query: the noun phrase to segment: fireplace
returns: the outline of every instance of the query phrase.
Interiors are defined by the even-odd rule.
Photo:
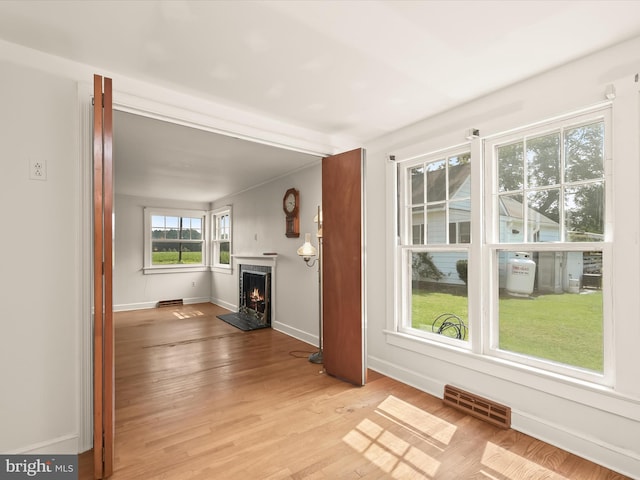
[[[271,310],[270,299],[271,289],[270,280],[271,274],[266,271],[258,271],[241,269],[240,284],[239,313],[248,317],[253,322],[261,326],[269,326],[271,321]]]
[[[238,278],[238,305],[230,308],[236,311],[232,313],[217,315],[220,319],[244,331],[271,328],[276,312],[275,300],[276,254],[266,254],[262,256],[245,256],[237,255],[233,256],[237,266]]]

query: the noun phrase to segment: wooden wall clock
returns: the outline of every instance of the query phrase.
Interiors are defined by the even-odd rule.
[[[290,188],[285,193],[283,200],[283,209],[285,213],[285,233],[287,237],[299,237],[299,192],[294,188]]]

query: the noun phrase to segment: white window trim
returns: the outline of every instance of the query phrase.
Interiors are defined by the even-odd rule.
[[[208,216],[210,220],[210,249],[209,247],[211,262],[211,270],[218,273],[222,273],[231,274],[233,271],[233,261],[231,260],[233,252],[233,213],[231,204],[223,207],[210,211]],[[229,233],[230,259],[229,264],[222,264],[217,262],[218,257],[217,252],[217,246],[219,242],[216,231],[217,226],[216,217],[224,214],[228,214],[230,223],[229,227],[230,229]]]
[[[201,271],[207,271],[208,267],[207,242],[207,218],[206,211],[202,210],[190,210],[155,207],[144,207],[144,250],[143,254],[144,258],[143,271],[144,274],[158,274],[179,273]],[[152,250],[151,219],[153,215],[167,215],[183,217],[202,218],[203,232],[203,260],[202,264],[188,265],[152,265]]]

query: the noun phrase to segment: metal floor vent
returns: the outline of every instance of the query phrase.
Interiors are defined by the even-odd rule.
[[[157,305],[158,308],[163,307],[179,306],[183,305],[183,299],[175,299],[173,300],[163,300],[158,302]]]
[[[447,405],[457,409],[477,418],[484,420],[499,427],[507,429],[511,426],[511,408],[492,401],[449,385],[445,385],[444,391],[443,402]]]

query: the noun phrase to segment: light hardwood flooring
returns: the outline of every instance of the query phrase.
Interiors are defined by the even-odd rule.
[[[113,479],[219,480],[324,479],[477,479],[488,480],[559,479],[599,480],[628,478],[513,430],[502,430],[442,405],[440,399],[371,371],[366,387],[355,387],[324,374],[322,366],[309,363],[306,357],[314,351],[313,347],[269,328],[245,333],[215,317],[228,311],[209,303],[177,307],[115,313],[116,366],[115,463]],[[90,451],[80,457],[80,479],[92,479]]]

